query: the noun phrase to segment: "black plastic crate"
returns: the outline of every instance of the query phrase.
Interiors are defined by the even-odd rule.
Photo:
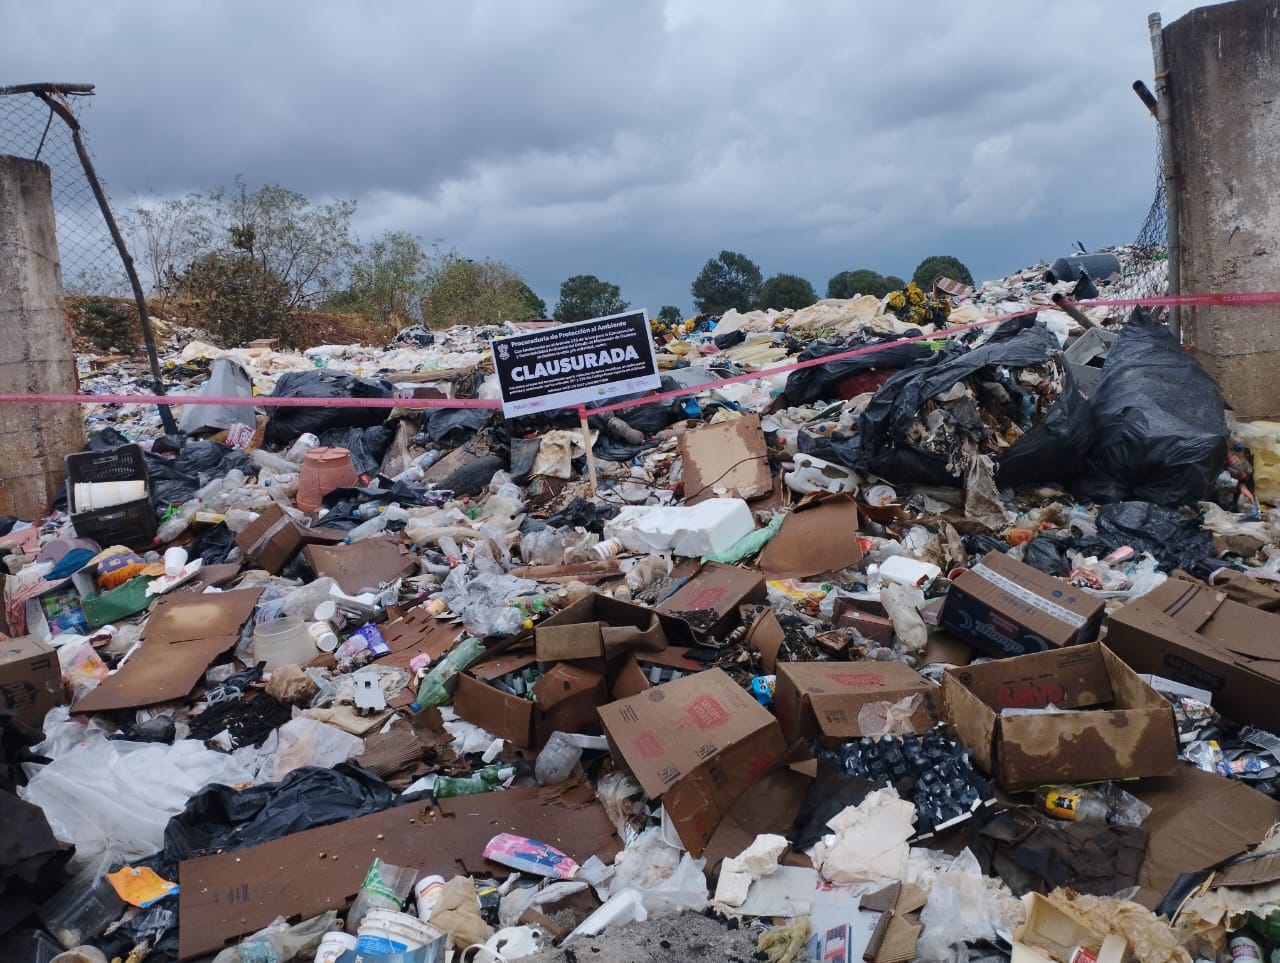
[[[67,455],[65,459],[69,502],[71,513],[75,514],[74,484],[142,480],[149,483],[149,474],[144,454],[141,448],[134,443],[105,451],[88,451]]]
[[[86,451],[66,456],[68,506],[77,535],[94,540],[104,547],[119,544],[135,549],[153,548],[159,522],[149,500],[149,484],[147,486],[148,497],[108,508],[76,512],[75,484],[142,480],[149,483],[149,472],[142,449],[136,443],[105,451]]]

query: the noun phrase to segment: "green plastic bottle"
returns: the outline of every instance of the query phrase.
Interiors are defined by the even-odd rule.
[[[435,782],[434,791],[436,798],[446,798],[491,792],[496,790],[503,782],[515,773],[514,767],[508,766],[499,767],[495,765],[482,768],[469,777],[438,776]]]

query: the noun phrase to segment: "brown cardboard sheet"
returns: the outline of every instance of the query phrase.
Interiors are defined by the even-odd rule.
[[[859,517],[856,501],[846,493],[826,496],[804,502],[787,515],[779,532],[764,548],[759,559],[760,570],[769,578],[803,578],[842,570],[859,562],[863,553],[858,539]]]
[[[679,448],[683,466],[685,490],[688,494],[685,504],[693,505],[709,498],[720,497],[751,499],[770,494],[774,485],[769,470],[766,441],[757,415],[749,415],[734,420],[704,426],[682,433],[679,438]]]
[[[304,558],[319,577],[333,577],[342,591],[350,595],[391,582],[416,570],[416,563],[404,544],[391,536],[382,535],[349,544],[307,546],[303,552]]]
[[[1171,776],[1128,783],[1125,788],[1153,808],[1141,827],[1149,833],[1147,852],[1139,876],[1140,891],[1134,901],[1154,909],[1182,873],[1208,869],[1249,849],[1261,841],[1275,823],[1280,822],[1280,803],[1242,783],[1181,764]]]
[[[447,878],[460,874],[507,876],[511,871],[483,859],[482,850],[493,836],[505,831],[529,836],[556,847],[582,863],[593,854],[610,864],[621,846],[602,806],[570,809],[543,798],[537,786],[442,800],[438,810],[423,804],[406,805],[329,826],[308,830],[251,848],[183,861],[179,867],[179,958],[184,961],[215,953],[244,935],[264,927],[276,917],[308,918],[330,909],[343,910],[351,905],[374,857]]]
[[[180,593],[162,596],[154,607],[141,636],[142,644],[124,665],[74,704],[75,712],[97,712],[142,706],[183,698],[189,694],[212,662],[236,645],[242,625],[250,618],[261,591],[257,588],[217,593]]]

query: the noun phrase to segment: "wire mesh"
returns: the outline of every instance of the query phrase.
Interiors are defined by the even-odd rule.
[[[64,290],[70,294],[88,294],[126,297],[130,295],[129,281],[74,145],[70,128],[36,94],[21,93],[0,96],[0,153],[40,161],[50,168],[57,235]],[[84,120],[92,102],[89,96],[70,96],[65,100],[81,124],[81,138],[90,149]]]

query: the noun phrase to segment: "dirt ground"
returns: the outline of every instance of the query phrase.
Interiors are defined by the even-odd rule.
[[[686,963],[691,960],[724,961],[728,963],[747,963],[768,958],[756,950],[758,930],[745,926],[739,927],[699,914],[687,913],[679,916],[660,918],[617,926],[595,937],[580,939],[563,948],[550,950],[524,958],[525,963],[640,963],[647,960],[656,963]]]

